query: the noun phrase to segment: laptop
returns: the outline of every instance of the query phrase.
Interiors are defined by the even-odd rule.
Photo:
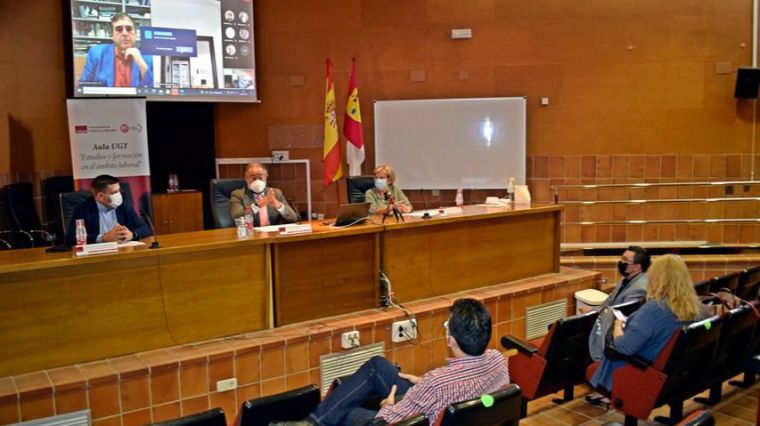
[[[360,203],[344,204],[340,205],[334,226],[345,226],[361,222],[358,220],[368,216],[370,204],[368,201],[364,203]]]

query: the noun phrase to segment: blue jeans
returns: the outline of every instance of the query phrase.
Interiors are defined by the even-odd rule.
[[[376,356],[367,361],[349,378],[329,394],[325,400],[320,403],[315,411],[309,415],[309,420],[320,425],[331,426],[360,424],[374,416],[375,412],[360,408],[363,403],[374,396],[387,397],[393,384],[397,386],[396,394],[398,402],[400,394],[404,394],[414,385],[409,381],[400,377],[397,368],[389,361],[382,357]]]

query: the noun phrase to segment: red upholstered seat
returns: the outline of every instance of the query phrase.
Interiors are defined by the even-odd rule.
[[[556,402],[565,402],[573,399],[573,386],[584,381],[584,371],[590,360],[588,348],[588,338],[597,316],[596,311],[584,315],[580,315],[560,320],[550,325],[548,334],[543,338],[530,342],[525,342],[513,336],[503,336],[501,342],[506,349],[515,349],[519,352],[508,359],[511,381],[518,384],[522,390],[524,402],[564,389],[563,399]]]
[[[627,357],[617,354],[613,351],[606,351],[607,358],[618,358],[626,360],[628,364],[614,371],[612,383],[611,399],[614,407],[626,415],[626,424],[636,424],[637,419],[647,419],[654,408],[667,404],[671,407],[670,417],[673,422],[682,419],[683,400],[703,391],[706,377],[716,353],[723,322],[720,317],[713,317],[682,328],[676,331],[656,359],[650,363],[634,357]],[[587,369],[587,377],[590,378],[597,367],[596,363]]]

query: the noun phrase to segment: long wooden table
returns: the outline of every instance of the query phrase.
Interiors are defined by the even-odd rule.
[[[76,258],[72,253],[46,253],[43,248],[0,252],[0,376],[195,341],[252,330],[267,328],[269,324],[269,285],[271,273],[267,237],[239,241],[234,238],[234,229],[171,235],[160,238],[162,248],[152,251],[145,246],[120,249],[120,253]]]
[[[552,205],[533,205],[532,207],[524,206],[490,207],[486,206],[465,206],[461,214],[448,214],[429,219],[407,217],[405,222],[386,223],[383,235],[382,260],[383,270],[391,281],[393,291],[399,300],[413,300],[451,293],[520,279],[541,274],[559,271],[560,225],[561,206]]]
[[[275,325],[280,326],[312,319],[332,316],[379,306],[379,244],[382,227],[377,225],[369,225],[347,228],[332,228],[313,221],[313,233],[274,240],[272,244],[273,252],[274,277]]]
[[[151,250],[147,246],[123,248],[118,253],[76,258],[72,253],[46,253],[43,248],[0,252],[0,376],[103,358],[277,326],[375,307],[379,302],[379,271],[381,266],[391,279],[398,299],[406,301],[558,270],[560,206],[534,206],[530,208],[488,208],[471,206],[461,214],[427,220],[408,218],[406,223],[369,224],[350,228],[333,228],[312,221],[313,233],[289,236],[261,233],[246,239],[237,239],[234,228],[160,236],[161,249]]]

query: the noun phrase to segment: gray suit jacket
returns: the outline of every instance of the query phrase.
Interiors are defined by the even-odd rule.
[[[274,192],[275,198],[283,204],[284,209],[282,214],[271,205],[267,205],[267,210],[270,224],[275,225],[297,222],[298,216],[294,209],[289,205],[281,190],[275,188],[271,188]],[[247,188],[241,188],[231,192],[230,205],[230,213],[233,220],[239,217],[244,216],[246,207],[251,206],[253,202],[253,192]],[[258,215],[254,215],[254,226],[260,226]]]
[[[621,286],[622,279],[613,290],[605,301],[600,307],[613,306],[638,300],[646,297],[646,291],[648,283],[648,277],[646,272],[642,272],[637,275],[624,287]]]
[[[608,307],[635,301],[646,297],[646,290],[648,283],[647,273],[643,272],[634,277],[623,289],[621,280],[605,301],[600,306],[596,308],[599,313],[591,332],[589,336],[589,352],[592,360],[597,361],[601,360],[604,355],[604,349],[608,339],[612,339],[610,330],[615,322],[615,318],[611,309],[604,309]]]

